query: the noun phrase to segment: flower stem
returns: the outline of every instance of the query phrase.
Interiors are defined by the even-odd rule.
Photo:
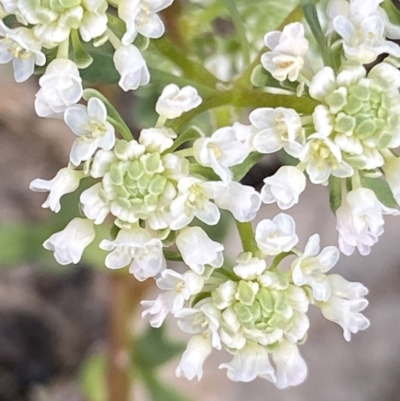
[[[243,223],[236,221],[236,224],[240,238],[242,243],[243,251],[245,252],[249,252],[253,254],[253,256],[259,256],[260,252],[255,241],[253,228],[251,222],[245,222]]]
[[[63,41],[58,47],[57,56],[57,58],[68,59],[69,59],[69,37]]]
[[[245,28],[243,23],[242,18],[237,8],[234,0],[225,0],[225,3],[234,25],[241,45],[244,61],[244,63],[246,66],[250,64],[251,60],[250,59],[250,45],[247,38]]]

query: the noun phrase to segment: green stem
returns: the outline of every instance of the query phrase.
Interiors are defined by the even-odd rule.
[[[282,260],[289,256],[294,255],[294,253],[290,251],[289,252],[285,252],[281,253],[274,258],[271,264],[268,269],[270,271],[275,269],[278,267]]]
[[[154,50],[167,58],[181,69],[185,77],[196,80],[198,82],[202,82],[203,85],[208,87],[215,88],[215,86],[218,82],[217,78],[212,74],[200,63],[186,57],[179,48],[174,45],[168,38],[164,37],[163,38],[151,41],[148,51]]]
[[[243,223],[236,221],[236,224],[240,238],[242,243],[243,251],[245,252],[249,252],[253,254],[253,256],[259,256],[260,252],[255,241],[254,234],[253,226],[252,226],[251,222],[245,222]]]
[[[107,117],[107,121],[116,128],[116,129],[126,141],[131,141],[133,138],[132,134],[129,129],[127,130],[125,126],[121,123],[118,121],[110,117]]]
[[[63,41],[63,42],[59,44],[57,54],[57,58],[69,59],[69,36],[68,38]]]
[[[225,3],[234,25],[240,42],[244,59],[244,64],[249,65],[251,60],[250,59],[250,45],[247,38],[245,28],[243,23],[242,18],[237,8],[234,0],[225,0]]]
[[[334,64],[332,60],[331,53],[330,49],[327,43],[325,35],[321,27],[318,16],[315,0],[301,0],[301,6],[306,20],[317,43],[324,61],[324,65],[334,67]]]

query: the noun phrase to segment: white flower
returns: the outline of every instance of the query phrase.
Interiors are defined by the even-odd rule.
[[[274,383],[276,380],[273,367],[270,363],[268,352],[266,348],[256,343],[247,343],[245,347],[235,353],[232,361],[228,363],[224,363],[219,366],[220,369],[225,368],[227,369],[227,375],[230,380],[234,381],[249,382],[259,377],[265,378]]]
[[[388,208],[379,201],[372,190],[365,188],[359,188],[349,192],[346,196],[346,200],[339,208],[336,212],[337,222],[337,229],[339,233],[339,247],[342,253],[346,255],[352,255],[356,246],[361,255],[368,255],[370,252],[370,247],[378,241],[378,237],[383,233],[384,220],[382,215],[385,214],[399,215],[399,210]]]
[[[301,139],[302,133],[302,125],[299,114],[293,109],[279,107],[277,108],[260,108],[251,112],[249,119],[252,125],[259,131],[253,136],[252,145],[257,151],[264,154],[272,153],[284,148],[287,153],[297,157],[302,148],[301,144],[295,139]]]
[[[170,269],[167,269],[161,272],[161,276],[156,281],[157,286],[162,290],[166,291],[169,296],[169,311],[174,314],[183,308],[185,302],[193,295],[200,293],[204,285],[204,279],[200,276],[192,271],[188,271],[182,274]]]
[[[249,154],[249,151],[246,146],[237,139],[235,129],[232,127],[225,127],[220,129],[219,129],[210,137],[197,139],[193,145],[194,156],[197,162],[202,165],[207,167],[211,167],[214,171],[225,183],[229,183],[232,179],[232,173],[229,168],[243,162]]]
[[[150,74],[145,61],[138,48],[132,44],[127,46],[122,46],[115,51],[113,59],[115,67],[121,76],[119,82],[119,86],[125,91],[134,90],[143,85],[147,85],[150,80]]]
[[[207,189],[209,196],[213,199],[215,204],[221,209],[230,211],[236,220],[240,222],[247,222],[253,220],[257,213],[261,205],[261,199],[259,193],[252,187],[243,185],[236,181],[232,181],[228,184],[220,182],[207,182],[203,184],[203,187]]]
[[[282,166],[275,174],[264,179],[264,185],[261,191],[261,199],[263,203],[269,204],[277,202],[279,208],[285,210],[290,208],[299,201],[299,196],[304,190],[306,186],[306,180],[305,176],[298,168],[291,166]]]
[[[101,183],[98,183],[83,192],[80,197],[80,201],[82,206],[82,210],[86,217],[94,221],[95,225],[102,224],[107,216],[110,212],[110,206],[103,201],[103,197],[99,194],[102,194],[102,187]]]
[[[260,276],[267,268],[265,260],[254,257],[251,256],[253,255],[250,252],[239,255],[236,261],[238,263],[233,269],[234,273],[239,277],[245,280],[253,280]]]
[[[28,0],[18,0],[17,6],[21,15],[26,22],[32,25],[36,37],[47,44],[52,47],[57,44],[69,39],[70,34],[72,29],[78,29],[84,41],[88,41],[103,34],[107,28],[107,19],[106,12],[108,5],[105,0],[83,0],[79,2],[69,2],[45,3],[47,2],[33,3]]]
[[[290,251],[298,242],[298,238],[295,232],[295,223],[292,217],[284,213],[280,213],[271,220],[266,219],[259,222],[256,228],[256,233],[255,238],[259,249],[266,255],[277,255],[282,252]]]
[[[156,111],[159,115],[168,119],[172,119],[180,117],[183,113],[191,110],[197,107],[201,104],[202,100],[195,88],[191,86],[186,86],[180,89],[176,84],[168,84],[163,90],[156,104]]]
[[[283,81],[288,78],[291,82],[296,81],[304,65],[304,57],[308,50],[308,42],[304,35],[304,26],[298,22],[286,25],[282,32],[278,31],[273,31],[266,34],[264,40],[266,46],[273,51],[264,53],[261,58],[261,62],[264,68],[271,73],[274,78],[280,81]]]
[[[51,180],[36,179],[31,182],[29,187],[31,191],[40,192],[50,192],[48,197],[41,207],[48,208],[57,213],[61,210],[60,200],[63,195],[73,192],[79,187],[80,180],[85,174],[81,171],[74,170],[70,168],[64,168],[59,170],[55,177]]]
[[[390,188],[397,203],[400,205],[400,158],[396,157],[385,164],[383,168],[385,175],[386,180]]]
[[[194,217],[196,217],[208,225],[213,225],[217,224],[220,218],[220,213],[218,207],[210,201],[210,197],[207,191],[207,184],[199,179],[192,177],[185,177],[179,180],[178,185],[179,194],[172,202],[170,206],[172,221],[169,227],[173,230],[178,230],[190,224]]]
[[[324,274],[327,272],[336,264],[339,258],[339,250],[333,246],[325,247],[319,254],[320,248],[320,239],[318,234],[311,236],[305,248],[304,253],[293,261],[291,267],[293,283],[299,286],[308,285],[312,288],[313,296],[317,301],[325,301],[329,298],[331,291],[327,276]]]
[[[130,265],[129,270],[135,277],[138,281],[143,281],[160,273],[166,268],[166,262],[163,253],[163,244],[159,239],[151,237],[150,233],[146,230],[141,228],[133,228],[131,229],[121,229],[114,241],[104,240],[100,243],[99,247],[104,250],[112,252],[106,258],[105,265],[111,269],[118,269]]]
[[[331,0],[327,9],[330,20],[330,27],[340,35],[345,55],[347,59],[361,62],[363,64],[373,63],[380,54],[387,53],[400,58],[400,47],[393,42],[386,40],[386,36],[390,37],[390,30],[385,26],[389,21],[384,10],[379,7],[381,1],[373,0],[350,0],[350,4],[346,3],[342,0]]]
[[[123,0],[119,3],[118,10],[118,15],[126,24],[127,30],[122,39],[122,43],[125,45],[132,43],[136,37],[138,33],[146,37],[155,39],[161,37],[164,33],[164,25],[157,13],[171,5],[174,0]]]
[[[46,63],[46,58],[41,49],[41,44],[31,30],[25,28],[9,29],[0,19],[0,37],[4,37],[0,41],[0,64],[4,64],[12,61],[14,72],[14,77],[17,82],[25,82],[34,72],[35,65],[42,66]]]
[[[180,362],[176,369],[176,376],[179,377],[184,376],[191,381],[195,376],[200,380],[203,374],[203,364],[206,358],[210,355],[212,351],[212,347],[209,339],[203,335],[198,335],[192,337],[189,341],[186,349],[183,354]]]
[[[54,251],[54,256],[59,264],[64,265],[72,263],[77,264],[81,259],[84,249],[95,239],[95,233],[93,224],[90,220],[79,218],[75,218],[61,231],[54,234],[43,243],[44,248],[48,250]]]
[[[352,176],[354,172],[353,168],[343,160],[340,148],[330,138],[332,127],[327,110],[324,106],[318,105],[315,109],[313,116],[314,124],[317,132],[311,135],[307,138],[307,142],[302,153],[298,157],[303,163],[307,163],[306,170],[312,183],[317,184],[322,184],[326,182],[331,174],[336,177],[343,178]]]
[[[363,310],[368,306],[368,302],[364,297],[368,292],[367,288],[360,283],[349,282],[339,275],[328,275],[330,285],[332,289],[332,296],[325,302],[318,304],[324,317],[329,320],[338,324],[342,327],[345,340],[350,341],[352,332],[354,334],[361,330],[368,329],[370,322],[366,317],[360,313]]]
[[[212,347],[217,349],[221,349],[221,343],[218,331],[221,321],[221,314],[210,299],[204,301],[194,308],[184,308],[178,311],[175,315],[178,319],[178,325],[180,329],[186,333],[193,334],[197,334],[201,333],[205,336],[209,336]]]
[[[217,288],[212,292],[212,297],[214,305],[219,309],[223,310],[232,305],[235,300],[235,296],[237,289],[238,284],[234,281],[228,280],[223,283]]]
[[[210,265],[213,267],[218,268],[222,266],[223,262],[223,254],[224,246],[210,239],[204,231],[199,227],[186,227],[180,231],[176,239],[176,244],[180,252],[185,263],[196,273],[200,275],[204,273],[206,265]]]
[[[102,101],[96,98],[90,98],[87,107],[78,105],[70,107],[65,111],[64,118],[65,122],[78,137],[74,142],[71,150],[70,159],[73,164],[77,166],[82,162],[90,159],[98,148],[109,150],[115,145],[115,132],[114,128],[107,120],[107,111],[105,106]]]
[[[148,129],[143,129],[140,133],[138,142],[145,147],[148,152],[155,152],[162,153],[173,145],[174,140],[177,136],[171,129],[167,128],[150,128]]]
[[[54,59],[48,66],[45,73],[40,77],[39,82],[41,88],[36,95],[35,106],[36,113],[42,117],[47,117],[64,112],[68,107],[77,103],[81,98],[83,93],[82,84],[78,69],[75,63],[66,59]]]
[[[165,319],[170,312],[169,305],[169,294],[165,293],[161,293],[155,300],[145,300],[141,301],[141,305],[146,308],[141,315],[144,319],[148,315],[152,315],[149,322],[152,327],[157,328],[161,327]]]
[[[276,366],[275,375],[276,373],[276,386],[281,389],[300,384],[304,381],[307,375],[307,367],[304,360],[299,353],[297,345],[283,340],[280,344],[278,349],[272,353],[272,358]]]

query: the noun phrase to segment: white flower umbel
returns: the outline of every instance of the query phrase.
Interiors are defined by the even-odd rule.
[[[308,42],[304,35],[304,26],[298,22],[286,25],[282,32],[278,31],[273,31],[266,34],[264,40],[266,45],[271,51],[263,54],[261,57],[261,62],[264,68],[271,73],[274,78],[280,81],[284,81],[288,78],[292,82],[297,80],[300,73],[305,63],[304,58],[308,50]]]
[[[282,252],[290,251],[298,242],[298,238],[295,232],[295,223],[292,217],[284,213],[280,213],[271,220],[265,219],[257,224],[255,237],[258,248],[266,255],[277,255]]]
[[[46,63],[46,58],[41,49],[42,45],[30,29],[25,28],[9,29],[0,19],[0,64],[4,64],[12,61],[14,72],[14,77],[17,82],[25,82],[34,72],[35,65],[42,66]]]
[[[124,91],[135,90],[140,86],[147,85],[150,81],[150,74],[146,62],[137,47],[133,45],[129,45],[125,46],[122,46],[117,49],[114,54],[113,59],[115,67],[121,77],[119,81],[119,85]]]
[[[278,207],[283,210],[288,209],[299,202],[299,196],[304,190],[306,186],[306,177],[298,168],[291,166],[282,166],[275,174],[264,179],[264,185],[261,191],[261,199],[263,203],[269,204],[277,202]]]
[[[369,320],[361,313],[368,305],[368,301],[364,297],[368,292],[367,288],[360,283],[349,282],[339,275],[329,275],[328,277],[332,292],[331,297],[325,302],[318,303],[322,313],[325,318],[338,324],[343,328],[343,335],[346,341],[350,341],[351,335],[368,328],[370,324]]]
[[[44,1],[39,1],[34,3],[29,0],[18,0],[18,9],[23,18],[32,26],[36,37],[49,44],[59,44],[68,39],[72,29],[78,29],[84,41],[88,41],[101,35],[107,30],[107,19],[106,12],[108,5],[105,0],[59,1],[57,0],[51,3]]]
[[[250,123],[259,131],[253,136],[252,143],[254,149],[261,153],[272,153],[284,148],[286,152],[293,156],[297,157],[302,148],[299,142],[302,142],[302,125],[299,114],[293,109],[279,107],[277,108],[262,108],[252,111],[249,117]]]
[[[219,129],[210,137],[197,139],[193,145],[194,156],[197,162],[202,165],[207,167],[211,167],[214,171],[225,183],[229,183],[232,179],[232,173],[229,168],[243,162],[249,154],[250,152],[246,146],[242,142],[237,139],[236,132],[233,127],[226,127]]]
[[[185,263],[196,273],[200,275],[204,273],[206,264],[216,268],[222,267],[224,261],[223,254],[224,246],[221,244],[210,239],[204,231],[199,227],[187,227],[181,230],[176,239],[176,244],[180,252]]]
[[[131,44],[135,39],[138,33],[146,37],[155,39],[159,38],[163,35],[165,30],[164,25],[157,13],[170,6],[173,2],[173,0],[123,0],[119,2],[118,9],[118,15],[126,24],[127,30],[122,39],[122,43],[125,45]]]
[[[77,103],[81,98],[83,94],[82,84],[82,80],[79,74],[79,71],[75,63],[66,59],[54,59],[48,66],[45,73],[40,77],[39,82],[41,88],[36,95],[35,106],[36,113],[42,117],[50,117],[62,113],[69,107]]]
[[[115,145],[115,132],[114,128],[107,120],[107,111],[105,106],[101,100],[93,97],[89,99],[87,107],[83,106],[73,106],[67,109],[64,114],[64,121],[78,137],[74,142],[71,150],[70,157],[71,162],[77,166],[82,162],[90,159],[98,148],[109,150]]]
[[[269,360],[269,354],[266,348],[256,343],[248,342],[246,346],[235,354],[231,362],[220,364],[219,369],[226,368],[228,378],[233,381],[249,382],[259,377],[265,378],[274,383],[276,382],[274,369]]]
[[[80,261],[85,248],[95,239],[95,233],[93,224],[90,220],[79,218],[75,218],[66,226],[64,230],[54,234],[43,243],[44,248],[48,250],[54,251],[54,256],[59,264],[64,265],[72,263],[76,264]]]
[[[31,182],[29,186],[30,190],[37,192],[49,192],[49,196],[43,204],[42,208],[48,208],[57,213],[61,210],[60,200],[63,195],[73,192],[79,187],[80,180],[84,177],[84,173],[70,168],[64,168],[59,170],[55,177],[50,180],[36,179]]]
[[[183,113],[191,110],[197,107],[201,104],[202,100],[195,88],[191,86],[186,86],[180,89],[176,84],[168,84],[163,90],[156,104],[156,112],[162,117],[169,119],[174,119],[180,117]]]
[[[153,238],[147,230],[138,227],[130,229],[121,229],[114,241],[104,240],[99,244],[100,248],[107,251],[111,251],[109,255],[106,257],[105,264],[109,269],[117,269],[125,267],[129,265],[129,271],[134,275],[137,280],[142,281],[155,276],[162,272],[166,267],[166,262],[163,253],[163,243],[157,238]]]
[[[156,282],[157,286],[168,294],[169,298],[169,309],[172,314],[176,313],[184,307],[185,302],[192,296],[200,293],[204,285],[204,278],[200,276],[192,271],[188,271],[182,274],[170,269],[167,269],[161,272],[161,277],[158,278]]]
[[[276,381],[275,385],[281,389],[298,385],[304,381],[307,375],[307,366],[304,360],[299,353],[297,345],[293,344],[288,341],[281,341],[277,350],[272,353],[272,357],[273,361],[276,366]]]
[[[346,195],[346,199],[336,212],[337,222],[337,229],[339,233],[339,247],[342,253],[346,255],[351,255],[354,251],[356,246],[361,255],[368,255],[370,252],[370,247],[378,241],[378,238],[384,231],[383,227],[384,223],[383,214],[399,215],[399,211],[385,206],[378,200],[375,194],[372,190],[365,188],[358,188],[351,191]]]
[[[261,275],[267,268],[265,260],[260,259],[252,256],[251,252],[247,252],[242,254],[236,259],[237,265],[233,269],[235,274],[239,277],[245,280],[254,280]]]
[[[363,64],[373,63],[380,54],[387,53],[396,57],[400,57],[400,48],[396,43],[386,40],[386,37],[391,37],[390,33],[393,33],[387,27],[388,18],[384,10],[378,6],[384,0],[350,0],[350,3],[343,0],[331,0],[327,8],[330,26],[341,38],[340,42],[342,43],[346,59],[358,61]],[[398,31],[394,38],[398,39]]]
[[[196,377],[199,381],[203,375],[203,365],[206,358],[211,354],[212,350],[211,342],[207,335],[198,335],[192,337],[189,341],[180,361],[180,362],[176,369],[176,376],[179,377],[184,376],[188,379],[191,380]]]
[[[330,67],[325,67],[315,75],[311,82],[309,90],[311,96],[324,104],[317,106],[313,116],[316,131],[325,136],[330,141],[340,148],[344,160],[353,167],[359,169],[372,169],[380,167],[385,163],[380,151],[390,148],[397,148],[400,144],[400,113],[398,106],[400,99],[400,72],[393,66],[386,63],[380,63],[371,69],[368,74],[363,66],[355,65],[348,66],[336,75]],[[341,164],[339,159],[336,173],[332,169],[332,174],[342,178],[346,172]],[[339,158],[339,153],[335,150],[335,159]],[[330,144],[331,154],[334,150]]]
[[[339,258],[339,250],[333,246],[325,247],[320,253],[320,239],[318,234],[314,234],[309,240],[305,248],[304,253],[292,262],[291,267],[293,283],[299,286],[307,285],[311,287],[314,299],[318,301],[326,301],[329,297],[331,293],[331,290],[328,279],[325,273],[329,271],[337,262]]]

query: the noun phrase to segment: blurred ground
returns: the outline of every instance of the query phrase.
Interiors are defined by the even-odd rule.
[[[361,281],[370,289],[370,305],[365,313],[371,319],[371,327],[365,332],[355,335],[350,344],[344,341],[339,327],[323,319],[317,311],[311,314],[311,327],[307,343],[301,349],[309,367],[309,377],[305,384],[294,389],[279,391],[266,381],[260,380],[250,384],[230,383],[218,368],[219,363],[229,359],[228,355],[217,353],[206,362],[204,379],[199,383],[174,378],[175,360],[162,370],[167,381],[191,396],[193,400],[226,401],[400,401],[400,272],[399,219],[389,218],[385,227],[385,233],[368,258],[358,256],[342,257],[337,272],[343,273],[348,280]],[[42,271],[37,264],[0,271],[0,401],[84,401],[76,380],[77,368],[90,350],[105,343],[109,297],[107,273],[99,270],[65,268],[65,274],[50,274]],[[62,122],[35,117],[33,108],[34,94],[37,89],[34,82],[16,85],[9,79],[7,71],[3,67],[0,71],[0,192],[0,223],[30,220],[38,224],[47,213],[40,208],[43,197],[28,190],[29,182],[36,177],[50,178],[66,163],[72,136]],[[292,210],[303,245],[312,233],[320,233],[323,245],[336,244],[335,221],[328,208],[328,194],[324,188],[309,185],[299,204]],[[273,207],[265,207],[260,213],[260,219],[273,216],[278,210]],[[229,243],[233,254],[238,247],[238,240],[233,231]],[[171,321],[169,333],[184,339]],[[135,401],[147,401],[143,391],[135,393]],[[40,382],[47,383],[44,387],[31,385]]]

